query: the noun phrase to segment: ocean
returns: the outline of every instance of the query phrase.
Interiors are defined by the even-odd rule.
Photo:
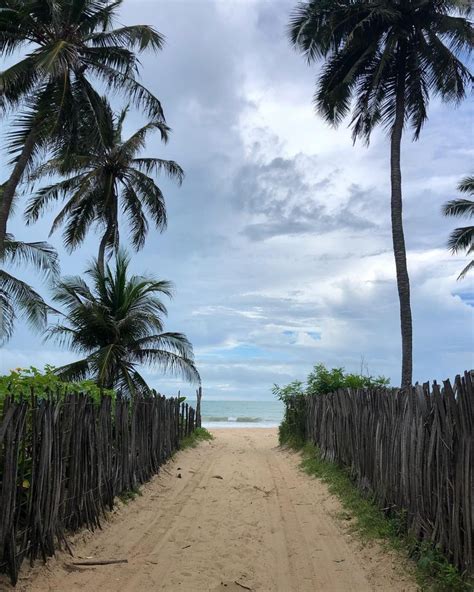
[[[284,406],[279,400],[261,401],[222,401],[206,400],[204,397],[201,404],[201,414],[203,427],[210,428],[223,428],[227,427],[238,428],[246,428],[277,427],[283,418]],[[196,402],[189,402],[194,406]]]

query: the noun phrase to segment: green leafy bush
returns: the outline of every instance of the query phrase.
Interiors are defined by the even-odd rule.
[[[280,400],[285,404],[285,413],[284,418],[279,428],[279,437],[280,443],[285,443],[297,447],[304,444],[306,433],[306,395],[303,383],[300,381],[293,381],[291,384],[281,387],[275,383],[271,392]]]
[[[9,374],[0,376],[0,401],[8,395],[15,398],[26,397],[30,397],[33,390],[36,397],[43,398],[51,395],[51,394],[63,396],[74,393],[85,393],[92,397],[97,402],[100,398],[101,394],[106,394],[114,397],[114,391],[99,388],[92,380],[86,380],[74,382],[66,382],[61,380],[55,373],[55,367],[48,365],[41,371],[34,367],[26,368],[18,368],[11,370]]]
[[[387,387],[389,384],[389,379],[381,376],[375,378],[369,375],[350,373],[345,373],[344,368],[339,368],[327,369],[325,365],[320,363],[314,366],[313,371],[308,375],[307,382],[306,393],[310,395],[317,395],[330,393],[342,388],[374,388]]]
[[[200,442],[213,440],[214,436],[205,428],[199,427],[194,430],[191,434],[183,439],[180,444],[180,449],[193,448],[197,446]]]
[[[383,376],[373,377],[369,375],[350,373],[346,373],[344,368],[338,368],[328,369],[323,363],[316,364],[307,378],[306,385],[300,381],[294,381],[285,386],[273,385],[272,393],[285,404],[285,415],[279,429],[279,435],[280,443],[300,447],[304,444],[306,437],[306,397],[315,396],[331,393],[343,388],[380,388],[389,386],[389,379]]]

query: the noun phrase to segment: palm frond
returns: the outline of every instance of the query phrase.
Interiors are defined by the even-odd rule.
[[[30,96],[40,83],[41,79],[40,73],[36,70],[33,57],[29,56],[0,73],[0,110],[4,110],[16,107],[24,101],[24,98]]]
[[[153,121],[155,122],[150,122],[138,130],[129,138],[122,143],[120,147],[120,152],[126,155],[128,159],[135,157],[137,152],[145,147],[146,143],[146,137],[149,132],[156,130],[160,131],[162,141],[166,142],[168,138],[169,127],[164,123],[160,121]]]
[[[81,277],[66,278],[57,285],[54,299],[65,308],[64,322],[50,328],[47,337],[56,340],[82,355],[79,368],[80,372],[87,372],[99,385],[109,388],[120,388],[132,395],[149,388],[137,370],[139,364],[156,365],[165,372],[170,372],[195,382],[200,380],[194,361],[191,342],[181,333],[163,332],[162,318],[166,313],[166,309],[158,295],[171,295],[172,289],[171,283],[141,276],[130,276],[128,272],[130,259],[124,251],[118,251],[114,267],[107,265],[104,271],[95,259],[86,274],[92,281],[92,287]],[[78,370],[69,364],[63,371],[73,373]]]
[[[449,216],[460,217],[458,216],[473,217],[474,215],[474,201],[462,198],[458,198],[450,201],[445,204],[442,211],[445,216]]]
[[[45,328],[47,320],[47,313],[55,310],[48,306],[40,295],[29,285],[8,273],[4,270],[0,270],[0,292],[8,297],[13,307],[19,310],[20,314],[32,328],[39,331]],[[10,327],[4,335],[3,342],[11,336],[12,317],[8,317],[8,308],[7,310],[7,328]]]
[[[159,368],[165,373],[169,373],[175,376],[181,377],[190,382],[200,384],[201,381],[199,373],[195,365],[193,360],[166,350],[149,348],[145,348],[133,353],[132,356],[135,361],[141,364]]]
[[[174,161],[155,158],[134,158],[131,163],[139,170],[147,175],[156,174],[163,172],[168,175],[169,178],[176,179],[179,185],[181,185],[184,179],[184,170]]]
[[[148,232],[148,222],[142,208],[141,202],[136,193],[132,185],[127,184],[122,193],[122,198],[124,203],[123,208],[124,213],[127,215],[130,228],[131,228],[130,234],[132,245],[136,251],[140,250],[144,245],[146,236]]]
[[[82,244],[89,229],[92,223],[96,218],[96,207],[94,201],[91,197],[97,194],[92,191],[88,196],[89,199],[81,201],[73,206],[68,214],[68,221],[63,232],[63,241],[67,250],[71,252]],[[64,209],[56,218],[51,231],[53,232],[56,226],[60,224],[61,218],[65,213]]]
[[[61,181],[53,185],[44,186],[33,195],[28,202],[25,211],[25,218],[28,225],[37,221],[40,216],[45,210],[51,202],[56,201],[66,196],[73,191],[75,192],[74,196],[73,203],[77,203],[78,197],[91,187],[93,180],[93,173],[84,172],[72,177]],[[33,174],[37,176],[41,174],[45,174],[45,165],[42,170],[38,167]]]
[[[92,67],[97,76],[112,89],[125,94],[136,107],[140,109],[143,108],[150,118],[157,121],[165,121],[163,109],[160,102],[148,89],[133,78],[119,72],[108,66],[101,64],[94,64]]]
[[[163,37],[152,27],[141,25],[111,29],[113,20],[122,0],[111,2],[104,0],[48,0],[44,2],[30,0],[23,2],[6,0],[0,8],[0,49],[7,54],[26,44],[27,54],[0,74],[0,111],[20,108],[8,137],[8,146],[16,171],[8,186],[8,205],[12,200],[12,194],[25,174],[48,150],[55,155],[60,154],[65,162],[71,162],[73,154],[78,153],[88,145],[109,147],[114,139],[106,134],[114,129],[108,120],[108,106],[92,85],[91,78],[104,80],[108,87],[128,98],[139,109],[149,114],[153,120],[164,122],[163,109],[158,99],[136,79],[138,62],[136,52],[162,49]]]
[[[87,49],[87,61],[91,63],[91,64],[98,63],[124,75],[133,77],[138,74],[138,60],[135,54],[125,47],[96,47]]]
[[[139,51],[143,51],[149,48],[155,51],[162,50],[164,43],[164,36],[162,35],[152,27],[145,25],[136,25],[134,26],[128,26],[110,31],[95,33],[89,36],[88,40],[94,46],[106,48],[108,49],[115,46],[120,46]]]
[[[133,386],[133,392],[141,395],[148,394],[152,391],[149,386],[146,382],[142,375],[135,369],[130,376],[131,383]]]
[[[58,376],[63,380],[68,381],[77,381],[86,379],[90,376],[89,367],[89,362],[87,358],[59,367],[60,368],[55,368],[54,373]]]
[[[459,192],[467,193],[473,195],[474,195],[474,177],[472,176],[468,176],[461,181],[458,187]]]
[[[98,30],[105,31],[109,30],[113,24],[119,7],[123,4],[123,0],[114,0],[106,4],[103,2],[96,2],[96,5],[92,11],[83,11],[75,18],[79,23],[79,30],[86,36],[90,35]]]
[[[473,46],[473,26],[466,16],[466,2],[425,2],[405,3],[382,0],[376,2],[345,0],[307,0],[298,4],[290,19],[289,34],[291,42],[310,63],[324,59],[323,74],[318,78],[314,100],[317,109],[330,124],[337,125],[352,111],[351,125],[354,139],[362,137],[368,142],[372,131],[380,123],[390,131],[395,119],[395,101],[397,81],[403,78],[405,89],[405,121],[412,127],[415,141],[419,136],[426,118],[430,94],[439,94],[443,100],[456,103],[464,98],[473,78],[463,61]]]
[[[47,277],[54,278],[59,275],[59,258],[57,253],[51,245],[45,242],[33,242],[29,243],[15,240],[11,235],[7,235],[4,254],[6,261],[14,265],[22,265],[31,264]]]
[[[152,178],[135,169],[130,169],[127,173],[126,179],[129,186],[133,187],[134,191],[140,198],[148,211],[156,226],[160,231],[164,231],[167,225],[167,218],[166,207],[164,197],[160,189],[155,183]]]
[[[454,255],[458,252],[468,250],[474,243],[474,226],[459,227],[452,231],[448,240],[448,247]]]
[[[13,335],[16,317],[15,310],[9,293],[0,288],[0,345],[4,345]]]
[[[463,279],[470,270],[474,269],[474,260],[473,260],[467,264],[464,268],[459,275],[457,279],[459,280]]]
[[[145,347],[147,348],[164,349],[170,351],[187,358],[193,359],[193,350],[192,345],[185,335],[181,333],[168,332],[155,335],[150,335],[137,340],[133,345],[133,348],[141,349]]]

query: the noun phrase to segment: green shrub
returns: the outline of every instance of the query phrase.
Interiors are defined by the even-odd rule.
[[[306,435],[306,398],[303,383],[299,381],[293,381],[291,384],[281,387],[275,383],[271,392],[280,400],[285,404],[285,411],[284,418],[279,428],[279,438],[280,444],[286,444],[296,447],[300,446],[304,443]]]
[[[26,397],[30,397],[33,390],[36,397],[43,398],[53,395],[65,396],[72,393],[83,393],[87,394],[97,401],[98,401],[103,393],[114,397],[114,391],[99,388],[93,380],[86,380],[71,382],[63,382],[55,373],[55,367],[48,365],[41,371],[34,367],[26,368],[17,368],[10,371],[10,374],[0,376],[0,401],[7,395],[15,398]]]
[[[339,368],[327,369],[325,365],[320,363],[314,366],[313,371],[308,375],[307,382],[306,393],[310,395],[316,395],[332,393],[342,388],[376,388],[387,387],[389,384],[389,379],[381,376],[375,378],[369,375],[350,373],[345,373],[344,368]]]
[[[329,492],[339,498],[344,508],[339,517],[351,520],[350,530],[356,533],[364,540],[378,540],[387,542],[395,549],[405,553],[415,561],[415,574],[421,590],[433,592],[467,592],[474,589],[468,576],[463,576],[432,543],[419,541],[408,531],[405,516],[406,512],[402,509],[381,510],[373,499],[361,492],[351,477],[350,469],[324,459],[315,444],[306,444],[302,449],[302,459],[301,468],[307,473],[322,480],[328,487]]]
[[[201,427],[195,429],[190,435],[184,438],[180,443],[180,449],[193,448],[197,446],[200,442],[205,441],[209,441],[214,439],[214,436],[206,429]]]
[[[349,373],[345,373],[344,368],[327,369],[325,365],[320,363],[314,366],[312,372],[308,375],[306,385],[300,381],[294,381],[285,386],[274,385],[272,391],[275,396],[285,404],[284,418],[279,428],[279,437],[280,443],[300,448],[305,442],[306,438],[306,421],[307,417],[306,406],[307,397],[326,394],[334,392],[341,388],[380,388],[389,386],[389,379],[381,376],[375,378],[369,375]]]

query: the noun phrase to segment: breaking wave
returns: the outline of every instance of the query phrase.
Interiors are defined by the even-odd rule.
[[[259,423],[264,421],[262,418],[258,417],[241,416],[237,417],[217,416],[203,416],[202,419],[205,422],[224,422],[229,423],[233,422],[250,423]]]

